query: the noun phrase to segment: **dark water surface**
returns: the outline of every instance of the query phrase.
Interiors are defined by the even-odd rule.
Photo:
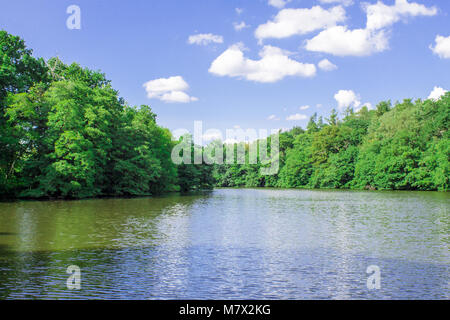
[[[254,189],[218,189],[212,192],[185,196],[174,195],[156,198],[0,203],[0,299],[24,298],[177,299],[411,299],[450,299],[450,263],[449,216],[450,194],[433,192],[366,192]],[[81,270],[81,290],[69,290],[66,285],[68,265],[78,265]],[[365,270],[371,265],[379,266],[381,273],[381,289],[369,290],[366,285],[368,275]]]

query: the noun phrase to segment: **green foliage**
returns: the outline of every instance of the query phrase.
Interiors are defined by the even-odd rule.
[[[178,167],[171,161],[171,152],[174,145],[170,131],[157,125],[156,116],[148,106],[129,107],[112,87],[104,74],[81,67],[75,63],[67,66],[57,58],[52,58],[46,63],[41,59],[37,60],[31,57],[31,50],[26,49],[22,40],[1,30],[0,35],[1,72],[0,77],[0,125],[1,135],[0,144],[2,148],[0,156],[0,197],[63,198],[80,198],[102,196],[130,196],[154,194],[177,190],[188,191],[194,189],[210,188],[214,184],[211,165],[182,165]]]
[[[48,79],[46,66],[43,59],[36,59],[32,57],[32,50],[26,48],[23,40],[16,36],[12,36],[5,31],[0,30],[0,195],[5,195],[10,196],[14,195],[15,189],[20,183],[20,178],[15,175],[19,160],[18,155],[21,151],[22,147],[20,139],[15,129],[7,121],[6,114],[6,107],[9,94],[16,94],[26,92],[36,83],[41,82],[45,83]]]
[[[177,190],[184,192],[192,190],[209,189],[214,186],[231,187],[336,188],[415,190],[449,190],[450,145],[448,129],[450,118],[450,92],[436,100],[406,100],[393,106],[390,101],[379,103],[374,111],[364,107],[356,112],[349,108],[345,112],[342,120],[334,109],[325,122],[316,113],[312,116],[305,131],[300,126],[279,134],[279,173],[263,177],[259,170],[267,164],[251,164],[248,157],[249,144],[243,144],[246,151],[245,164],[225,164],[221,165],[182,163],[175,166],[170,155],[175,144],[169,130],[157,125],[156,116],[148,106],[130,107],[119,96],[103,73],[83,68],[77,64],[66,65],[57,58],[46,61],[32,57],[32,53],[20,38],[0,30],[0,197],[65,198],[79,198],[99,196],[130,196],[154,194]],[[206,149],[189,143],[190,160],[195,152],[203,156]]]
[[[356,113],[350,109],[346,111],[343,119],[339,121],[337,112],[333,110],[325,125],[315,114],[311,117],[305,132],[296,128],[280,134],[280,170],[278,175],[270,176],[259,176],[257,171],[250,171],[247,165],[229,165],[217,167],[214,173],[218,186],[259,186],[291,188],[336,188],[414,190],[440,190],[444,191],[449,189],[450,157],[450,146],[448,128],[450,121],[450,92],[436,101],[429,100],[413,102],[409,100],[392,107],[390,102],[381,102],[376,109],[369,111],[365,106]]]
[[[192,138],[189,134],[180,138],[179,143],[184,146],[182,153],[184,158],[184,152],[188,152],[188,163],[182,162],[177,169],[178,172],[177,183],[181,192],[187,192],[193,190],[211,189],[215,186],[214,172],[213,174],[214,166],[211,164],[207,164],[203,162],[205,155],[205,150],[203,147],[197,146],[192,143]]]

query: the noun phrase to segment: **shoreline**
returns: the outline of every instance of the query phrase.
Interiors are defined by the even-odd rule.
[[[386,189],[355,189],[333,188],[296,188],[274,187],[250,187],[241,186],[237,187],[215,187],[212,189],[208,189],[184,192],[175,191],[165,192],[158,194],[139,195],[119,196],[99,196],[79,198],[33,198],[21,197],[0,199],[0,203],[28,202],[35,201],[41,202],[60,201],[65,201],[96,200],[121,199],[153,198],[159,198],[176,195],[179,196],[188,196],[208,192],[212,192],[215,190],[226,189],[230,189],[234,190],[243,189],[267,190],[304,191],[318,192],[322,191],[331,192],[365,192],[369,193],[378,192],[382,193],[391,192],[401,193],[408,192],[420,193],[418,192],[428,193],[432,192],[442,194],[450,193],[450,190],[408,190]]]

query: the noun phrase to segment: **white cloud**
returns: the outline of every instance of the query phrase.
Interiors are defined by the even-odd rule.
[[[347,107],[353,107],[358,108],[361,104],[359,95],[355,94],[352,90],[339,90],[334,96],[335,99],[338,103],[338,107],[341,111],[342,110]]]
[[[434,47],[430,46],[430,49],[437,55],[441,58],[446,59],[450,59],[450,36],[446,37],[438,35],[437,35],[435,39],[436,44]]]
[[[165,102],[171,103],[176,102],[183,103],[187,103],[192,101],[196,101],[199,99],[195,97],[190,97],[189,95],[184,92],[180,91],[169,91],[171,92],[164,93],[159,99]]]
[[[300,106],[299,109],[302,110],[306,110],[310,108],[310,106],[308,105],[303,105],[305,106]]]
[[[266,119],[269,120],[280,120],[276,115],[273,114],[271,115]]]
[[[345,26],[330,26],[311,39],[306,41],[306,49],[310,51],[322,52],[340,56],[366,56],[377,52],[381,52],[389,48],[388,33],[388,27],[399,21],[411,16],[432,16],[437,14],[437,8],[433,7],[427,7],[423,5],[405,0],[395,0],[395,4],[390,6],[378,1],[374,4],[365,4],[363,5],[367,15],[366,29],[356,29],[350,30]],[[331,0],[321,0],[321,2],[338,2]]]
[[[243,21],[239,23],[235,22],[233,24],[234,29],[237,31],[239,31],[245,28],[251,27],[248,25]]]
[[[206,34],[198,34],[189,36],[188,41],[189,44],[206,45],[210,43],[223,43],[223,37],[219,35],[215,35],[210,33]]]
[[[328,10],[324,9],[319,6],[315,6],[310,9],[305,8],[293,9],[283,9],[275,16],[273,20],[261,25],[259,25],[255,31],[255,37],[261,40],[267,38],[284,38],[296,35],[305,34],[317,30],[336,25],[336,23],[343,22],[346,18],[344,9],[340,6],[333,7]]]
[[[186,103],[199,100],[195,97],[191,97],[183,91],[190,89],[188,85],[181,76],[172,76],[174,77],[156,79],[146,82],[143,86],[147,93],[147,97],[157,99],[169,103],[173,102]]]
[[[243,13],[244,9],[240,8],[235,8],[236,13],[239,15]]]
[[[268,3],[270,5],[279,9],[283,8],[286,4],[290,2],[292,0],[269,0]]]
[[[437,14],[437,7],[428,7],[414,2],[410,3],[406,0],[396,0],[394,5],[389,6],[380,1],[375,4],[367,5],[365,9],[367,14],[367,29],[376,30],[390,26],[402,19],[405,19],[410,16],[432,16]]]
[[[266,45],[259,53],[261,60],[254,60],[244,57],[242,44],[235,44],[230,47],[214,60],[209,68],[209,72],[219,76],[225,76],[243,78],[250,81],[262,82],[266,83],[279,81],[287,76],[294,76],[311,77],[316,74],[316,68],[314,64],[306,64],[290,59],[287,53],[279,48]]]
[[[291,121],[295,121],[308,119],[308,116],[307,116],[303,114],[295,113],[297,114],[289,115],[286,119],[286,120]]]
[[[448,91],[440,87],[435,86],[433,90],[431,92],[427,99],[431,99],[435,101],[439,100],[441,96],[446,95],[444,94]]]
[[[327,4],[338,3],[345,6],[349,6],[353,4],[353,0],[319,0],[320,3]]]
[[[322,70],[327,71],[332,71],[337,69],[337,66],[332,63],[327,59],[323,59],[318,63],[318,67]]]
[[[306,45],[305,48],[310,51],[323,52],[339,56],[364,56],[383,51],[388,48],[388,39],[386,33],[382,30],[376,32],[365,29],[359,29],[349,30],[344,26],[334,26],[323,31],[313,38],[306,41]]]

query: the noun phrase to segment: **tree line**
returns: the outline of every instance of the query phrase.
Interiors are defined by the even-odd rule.
[[[131,196],[155,194],[172,191],[186,191],[213,187],[212,166],[188,164],[175,165],[171,160],[171,151],[175,143],[169,130],[157,125],[156,116],[148,106],[131,107],[121,98],[103,73],[83,68],[77,64],[66,65],[57,58],[52,58],[46,61],[32,57],[32,50],[26,47],[23,39],[0,30],[0,198],[80,198],[106,196]]]
[[[57,58],[48,59],[34,58],[22,39],[0,30],[0,198],[80,198],[106,196],[136,196],[222,187],[340,188],[350,189],[433,190],[449,190],[450,146],[448,129],[450,113],[450,92],[436,100],[406,100],[393,106],[390,101],[380,102],[373,111],[364,107],[356,112],[348,107],[340,120],[334,109],[326,120],[314,113],[305,129],[298,127],[279,133],[279,169],[276,175],[261,175],[260,170],[265,164],[187,164],[175,164],[171,159],[172,148],[179,142],[174,140],[169,130],[158,125],[154,114],[149,106],[130,106],[119,96],[103,73],[84,68],[77,64],[66,65]]]
[[[314,114],[310,119],[306,129],[295,127],[288,131],[279,133],[279,155],[280,169],[278,174],[266,176],[259,174],[259,164],[235,164],[215,166],[214,175],[217,187],[261,187],[306,188],[359,189],[382,190],[436,190],[445,191],[449,189],[450,164],[450,144],[448,128],[450,121],[450,91],[437,100],[414,101],[407,99],[393,106],[389,100],[378,104],[375,110],[368,110],[366,106],[355,112],[350,108],[346,109],[341,120],[334,109],[326,120]]]

